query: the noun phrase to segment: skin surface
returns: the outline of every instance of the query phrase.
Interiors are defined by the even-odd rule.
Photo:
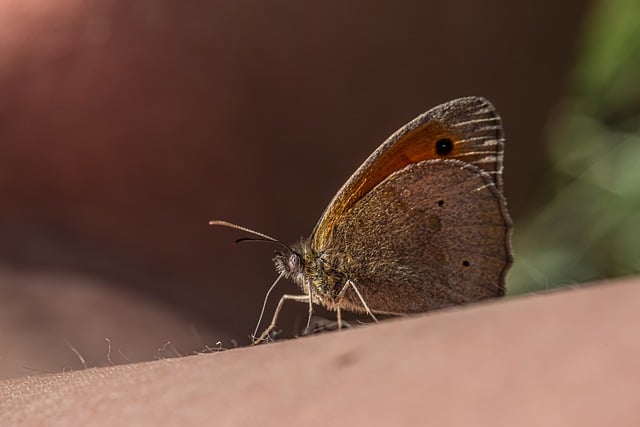
[[[640,297],[640,279],[629,279],[538,295],[510,299],[380,323],[376,325],[256,347],[160,361],[8,380],[0,383],[0,425],[177,425],[257,425],[324,425],[335,422],[357,425],[554,425],[637,425],[640,421],[640,344],[636,326],[640,320],[637,302]]]

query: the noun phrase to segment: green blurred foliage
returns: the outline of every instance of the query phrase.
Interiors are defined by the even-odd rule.
[[[537,207],[531,209],[532,215],[517,222],[514,237],[515,263],[508,279],[509,293],[514,294],[545,289],[585,281],[640,273],[640,0],[602,0],[596,4],[585,26],[583,43],[571,81],[570,93],[558,106],[548,126],[547,139],[549,171],[545,171],[545,182],[539,183],[543,193],[537,197]]]

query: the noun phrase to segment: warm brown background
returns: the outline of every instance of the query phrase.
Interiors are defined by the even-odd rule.
[[[84,355],[89,366],[106,363],[106,336],[126,355],[115,362],[154,358],[167,341],[178,342],[181,353],[235,338],[243,344],[254,323],[264,292],[274,276],[268,246],[231,246],[238,233],[207,228],[210,217],[233,220],[290,242],[308,233],[331,196],[358,164],[392,131],[430,106],[459,96],[482,95],[492,100],[503,116],[507,133],[506,192],[516,219],[522,213],[540,175],[544,122],[565,87],[587,1],[521,3],[504,1],[393,2],[201,1],[13,1],[0,4],[0,253],[4,266],[0,271],[0,376],[17,376],[37,371],[55,372],[79,363],[67,342]]]

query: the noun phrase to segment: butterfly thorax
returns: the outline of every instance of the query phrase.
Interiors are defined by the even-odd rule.
[[[309,294],[310,288],[314,303],[320,304],[329,309],[335,309],[339,293],[347,281],[346,275],[339,270],[334,259],[330,259],[324,254],[318,254],[311,247],[310,242],[302,240],[300,244],[282,252],[278,252],[273,258],[277,272],[287,278],[291,278],[305,294]]]

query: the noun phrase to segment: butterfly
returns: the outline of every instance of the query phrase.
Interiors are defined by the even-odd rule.
[[[289,300],[307,303],[310,320],[314,303],[336,312],[338,329],[342,326],[342,311],[365,313],[377,321],[376,314],[397,315],[423,312],[505,295],[505,275],[513,261],[511,245],[512,224],[503,193],[503,159],[505,139],[501,120],[491,103],[482,97],[465,97],[439,105],[415,118],[394,133],[374,151],[346,182],[330,202],[308,238],[295,245],[287,245],[267,235],[224,221],[210,221],[212,225],[227,226],[255,234],[261,240],[272,241],[282,246],[273,259],[279,276],[268,292],[283,278],[291,278],[303,293],[282,296],[269,326],[258,338],[254,332],[254,344],[265,341],[276,327],[277,319],[284,302]]]

